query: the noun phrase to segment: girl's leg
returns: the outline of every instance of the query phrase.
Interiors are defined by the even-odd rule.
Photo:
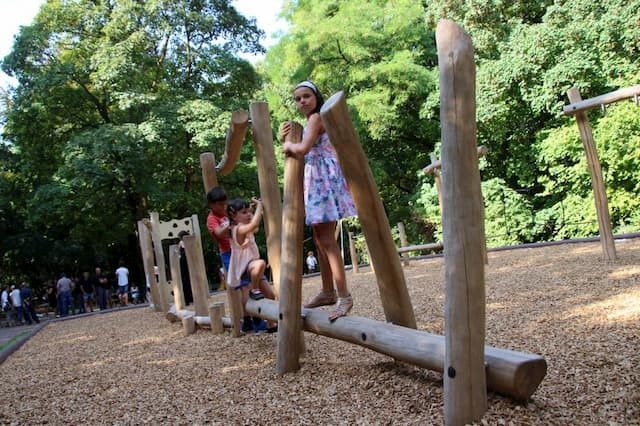
[[[260,291],[260,283],[264,275],[264,272],[266,268],[266,262],[262,259],[257,259],[250,262],[247,268],[247,273],[249,274],[251,281],[251,290]]]
[[[321,271],[329,266],[332,277],[335,281],[338,293],[338,297],[345,297],[349,296],[342,257],[334,234],[335,230],[336,222],[331,222],[313,225],[314,237],[321,256],[325,258],[326,265],[323,269],[321,259]],[[324,274],[323,272],[323,290],[325,289]]]
[[[318,251],[318,257],[320,269],[322,284],[322,291],[327,294],[331,294],[334,292],[334,288],[333,275],[331,267],[325,251],[320,240],[316,227],[320,225],[312,225],[313,235],[314,242]],[[335,229],[335,222],[331,222],[332,223]]]

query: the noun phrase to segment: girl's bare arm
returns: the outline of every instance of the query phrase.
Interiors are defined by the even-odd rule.
[[[255,199],[257,198],[252,198],[252,203],[256,205],[255,211],[251,221],[247,224],[238,224],[236,232],[238,243],[242,244],[244,241],[247,234],[254,233],[259,229],[261,219],[262,219],[263,208],[261,200]]]
[[[285,142],[283,147],[285,154],[297,157],[301,157],[308,153],[318,138],[324,131],[323,125],[319,114],[314,112],[308,119],[304,137],[300,143]],[[289,126],[283,126],[283,137],[287,135],[289,130]]]

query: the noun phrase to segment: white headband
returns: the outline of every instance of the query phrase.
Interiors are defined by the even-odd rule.
[[[299,88],[302,87],[306,87],[310,89],[315,93],[319,93],[318,89],[317,88],[312,82],[308,81],[303,81],[296,86],[294,90]]]

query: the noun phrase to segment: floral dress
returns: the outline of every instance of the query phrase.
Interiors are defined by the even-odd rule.
[[[324,131],[305,156],[304,181],[304,197],[307,225],[331,222],[344,218],[356,216],[357,212],[342,171],[338,162],[335,150],[329,140],[328,135]]]

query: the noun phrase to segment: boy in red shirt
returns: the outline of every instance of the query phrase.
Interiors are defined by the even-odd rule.
[[[219,186],[211,189],[207,194],[208,207],[210,211],[207,218],[207,228],[211,236],[218,244],[220,255],[226,275],[229,268],[229,264],[231,255],[229,220],[227,216],[227,195],[223,188]]]

